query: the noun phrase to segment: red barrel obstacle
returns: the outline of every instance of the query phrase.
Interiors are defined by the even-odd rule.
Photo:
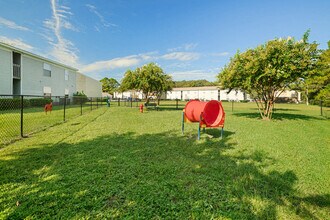
[[[221,127],[221,137],[222,139],[225,117],[225,113],[221,102],[213,100],[208,102],[204,102],[199,100],[192,100],[188,102],[183,110],[182,125],[182,133],[184,133],[184,123],[187,122],[198,122],[198,141],[200,138],[200,129],[202,128],[204,129],[208,127],[211,128]]]

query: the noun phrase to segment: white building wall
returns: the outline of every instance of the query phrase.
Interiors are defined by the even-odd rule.
[[[245,100],[244,99],[244,93],[240,91],[238,91],[232,90],[232,91],[228,93],[228,90],[221,90],[220,93],[220,100],[237,101]]]
[[[199,88],[190,87],[192,88],[181,88],[183,89],[178,88],[172,91],[168,91],[167,94],[167,99],[180,99],[187,100],[196,99],[208,101],[209,100],[218,100],[218,93],[219,89],[218,88],[214,88],[206,89],[202,88],[198,89]],[[244,93],[240,91],[232,91],[228,94],[227,95],[228,90],[220,90],[220,100],[232,100],[237,101],[244,100]],[[182,92],[182,96],[181,98],[181,94]]]
[[[25,56],[21,55],[21,79],[22,83],[21,92],[22,94],[35,95],[42,96],[44,87],[45,86],[51,87],[50,82],[50,78],[43,79],[43,62],[39,61],[38,60],[29,58]]]
[[[76,69],[40,56],[0,42],[0,94],[9,95],[13,94],[13,51],[21,55],[21,70],[20,89],[20,93],[24,95],[34,95],[43,96],[45,92],[49,93],[53,96],[62,96],[67,95],[71,96],[78,91],[84,91],[86,95],[96,97],[101,97],[102,93],[102,84],[98,81],[78,73]],[[48,64],[46,68],[50,67],[51,71],[51,76],[44,76],[44,63]]]
[[[102,95],[102,83],[96,80],[89,77],[86,77],[86,92],[85,94],[90,97],[101,97]]]
[[[76,76],[76,90],[79,92],[83,92],[81,91],[85,92],[86,88],[86,77],[83,75],[79,73],[77,73]]]
[[[84,75],[80,73],[77,73],[76,76],[76,87],[77,91],[82,92],[82,91],[89,97],[101,97],[102,95],[102,83],[96,80]]]
[[[173,100],[176,99],[181,99],[181,91],[168,91],[166,95],[166,98],[169,99]]]
[[[133,98],[133,99],[135,98],[142,99],[140,100],[144,99],[144,96],[142,92],[138,91],[127,91],[123,92],[114,92],[114,94],[113,98],[118,99],[118,98],[122,99]]]
[[[22,94],[44,96],[44,87],[51,88],[51,96],[64,96],[67,91],[69,96],[72,96],[76,89],[76,76],[75,72],[67,69],[63,67],[59,66],[40,60],[24,55],[22,55],[21,79],[22,83]],[[44,63],[50,64],[51,70],[51,76],[49,77],[43,74]],[[68,80],[65,80],[65,70],[67,70],[69,74]]]
[[[200,90],[199,93],[199,98],[197,99],[204,100],[218,100],[218,90]]]
[[[0,48],[0,94],[7,95],[11,95],[12,93],[13,76],[12,65],[12,53],[11,51]]]

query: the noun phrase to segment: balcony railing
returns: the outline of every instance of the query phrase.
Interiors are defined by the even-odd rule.
[[[21,77],[21,65],[17,64],[13,64],[13,78],[20,79]]]

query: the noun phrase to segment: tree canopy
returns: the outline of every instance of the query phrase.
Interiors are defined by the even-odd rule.
[[[174,87],[178,88],[179,87],[194,87],[211,86],[215,86],[218,84],[215,82],[210,82],[204,79],[202,80],[190,80],[174,81]]]
[[[159,100],[162,93],[171,90],[173,86],[173,82],[171,76],[165,74],[163,70],[158,66],[154,63],[151,63],[138,67],[135,71],[127,70],[121,83],[121,91],[132,90],[139,90],[143,93],[145,98],[149,101],[148,97],[151,95],[156,95]]]
[[[318,52],[316,43],[308,43],[308,39],[309,31],[304,34],[303,40],[297,41],[292,38],[271,40],[266,43],[255,48],[242,53],[238,52],[230,61],[228,65],[224,67],[218,77],[221,86],[225,88],[242,90],[248,93],[254,99],[257,104],[260,114],[263,119],[271,119],[273,106],[276,98],[293,83],[302,78],[307,79],[316,65]]]
[[[324,50],[321,54],[317,63],[316,68],[314,72],[310,78],[306,81],[307,86],[305,87],[310,89],[309,94],[309,99],[325,100],[329,100],[330,98],[330,41],[328,41],[328,49]]]
[[[113,78],[108,78],[106,77],[100,80],[100,81],[102,84],[102,91],[104,92],[108,92],[106,93],[112,94],[117,90],[120,85],[117,80]]]

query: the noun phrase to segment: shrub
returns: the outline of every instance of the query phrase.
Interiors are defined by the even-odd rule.
[[[35,107],[39,107],[43,106],[52,102],[53,100],[49,98],[31,98],[33,99],[29,99],[30,102],[30,106]]]
[[[0,110],[7,110],[20,109],[21,107],[21,98],[6,98],[4,99],[0,99]],[[25,99],[23,99],[23,107],[29,107],[30,105],[30,104],[29,100]]]
[[[83,103],[83,104],[87,102],[88,101],[88,97],[85,95],[83,91],[81,92],[77,92],[73,94],[73,104],[78,104]]]

